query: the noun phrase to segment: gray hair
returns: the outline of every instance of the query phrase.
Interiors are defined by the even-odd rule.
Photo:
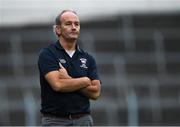
[[[56,25],[60,25],[61,23],[61,16],[66,12],[71,12],[77,15],[77,13],[75,11],[71,10],[64,10],[56,17],[55,22]]]
[[[71,12],[77,15],[77,13],[75,11],[71,10],[63,10],[61,13],[56,16],[55,21],[55,25],[53,25],[53,31],[58,37],[61,36],[57,34],[56,31],[56,27],[59,25],[61,25],[61,16],[66,12]]]

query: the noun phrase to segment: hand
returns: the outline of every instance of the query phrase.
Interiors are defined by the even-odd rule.
[[[86,83],[87,84],[89,85],[87,86],[91,86],[92,84],[90,78],[86,77],[84,77],[84,79]]]
[[[101,85],[100,87],[100,81],[98,80],[93,80],[92,79],[91,84],[93,84],[85,88],[82,88],[79,92],[91,99],[95,100],[98,99],[99,95],[100,96]]]
[[[59,77],[62,79],[70,79],[71,78],[68,74],[67,70],[60,64],[60,68],[61,67],[59,70],[60,74],[59,72]]]

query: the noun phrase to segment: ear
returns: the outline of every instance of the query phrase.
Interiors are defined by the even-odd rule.
[[[56,26],[55,31],[57,35],[60,35],[61,34],[61,30],[60,26]]]

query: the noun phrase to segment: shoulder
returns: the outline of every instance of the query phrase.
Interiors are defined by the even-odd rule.
[[[50,44],[46,47],[41,49],[39,53],[38,60],[38,61],[42,61],[45,62],[47,60],[56,58],[55,53],[56,55],[55,50],[55,44],[53,43],[51,44]]]
[[[48,55],[49,54],[50,56],[51,52],[53,52],[55,48],[55,44],[53,43],[51,44],[50,44],[46,47],[41,49],[39,53],[39,58],[41,56]]]

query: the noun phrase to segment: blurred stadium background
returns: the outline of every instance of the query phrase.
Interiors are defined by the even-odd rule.
[[[37,65],[38,52],[43,47],[57,39],[53,32],[52,28],[55,16],[63,9],[74,9],[79,14],[81,22],[81,34],[80,36],[81,46],[94,55],[97,61],[102,82],[102,93],[100,99],[96,101],[92,101],[92,114],[94,118],[95,125],[121,125],[125,126],[130,125],[150,125],[148,126],[157,125],[180,125],[180,1],[178,0],[82,0],[0,0],[0,125],[26,125],[40,125],[40,89]]]

